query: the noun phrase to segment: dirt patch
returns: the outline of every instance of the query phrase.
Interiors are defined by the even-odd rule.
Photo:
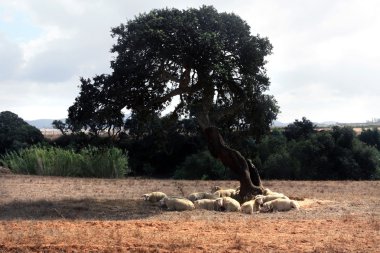
[[[186,181],[137,179],[111,180],[26,176],[2,174],[0,178],[0,252],[236,252],[378,252],[378,243],[380,239],[380,182],[374,181],[311,182],[301,181],[263,181],[264,185],[272,189],[297,199],[301,207],[300,211],[293,211],[281,213],[267,213],[248,215],[240,213],[230,213],[200,210],[180,212],[168,212],[153,204],[142,201],[141,195],[150,191],[161,190],[170,195],[185,195],[194,191],[207,191],[214,185],[225,187],[234,187],[239,184],[235,181]]]

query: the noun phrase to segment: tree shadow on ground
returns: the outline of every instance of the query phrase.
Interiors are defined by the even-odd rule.
[[[73,219],[96,220],[124,220],[141,219],[146,218],[160,214],[162,211],[158,204],[154,204],[140,200],[125,199],[121,200],[78,199],[80,200],[64,199],[66,200],[52,201],[47,201],[43,200],[35,201],[15,201],[4,204],[0,204],[0,220],[23,219],[33,220],[60,219]]]

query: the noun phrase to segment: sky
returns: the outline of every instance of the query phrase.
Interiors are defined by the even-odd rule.
[[[251,26],[251,34],[268,37],[273,46],[273,54],[267,57],[267,73],[271,81],[270,89],[267,93],[274,96],[280,107],[278,121],[289,123],[304,117],[314,122],[322,122],[333,121],[345,123],[364,122],[380,117],[380,14],[380,0],[233,0],[205,1],[189,0],[185,1],[141,0],[137,1],[125,0],[0,0],[0,111],[11,111],[25,120],[67,118],[67,108],[72,105],[79,92],[79,77],[91,78],[97,74],[111,73],[110,62],[114,56],[109,52],[115,41],[110,35],[110,29],[132,19],[139,14],[155,9],[165,7],[183,9],[205,5],[212,5],[220,12],[236,13]]]

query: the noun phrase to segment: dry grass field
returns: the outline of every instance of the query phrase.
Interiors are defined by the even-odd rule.
[[[28,176],[8,174],[0,174],[0,252],[380,252],[380,181],[312,181],[263,181],[265,186],[298,200],[301,205],[300,211],[248,215],[240,213],[229,213],[199,210],[180,212],[168,212],[155,205],[142,201],[141,195],[148,192],[160,190],[170,195],[183,196],[195,191],[208,191],[213,184],[232,188],[239,184],[235,181],[188,181],[137,179],[89,179]]]

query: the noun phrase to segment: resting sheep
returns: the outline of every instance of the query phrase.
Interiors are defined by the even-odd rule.
[[[161,207],[162,206],[166,206],[167,208],[167,210],[176,211],[180,211],[191,210],[195,209],[194,203],[185,198],[176,198],[164,197],[164,198],[160,200]]]
[[[203,199],[199,200],[196,200],[194,203],[195,208],[198,209],[204,209],[214,211],[218,211],[221,209],[222,205],[220,201],[215,199]]]
[[[153,202],[151,203],[157,202],[164,198],[164,197],[168,197],[167,196],[165,193],[161,192],[150,192],[152,193],[145,194],[142,196],[145,201],[146,201]]]
[[[240,203],[236,200],[230,197],[223,197],[221,201],[219,203],[221,202],[222,209],[225,211],[230,212],[239,211],[241,210]]]
[[[267,202],[277,199],[289,199],[288,197],[282,194],[280,195],[269,195],[265,196],[259,195],[255,197],[255,200],[257,200],[258,204],[261,205]]]
[[[288,211],[294,208],[294,209],[299,210],[299,205],[296,201],[287,199],[277,199],[264,203],[260,211],[260,212],[264,212],[283,211]]]
[[[265,188],[263,191],[263,195],[267,196],[270,195],[281,195],[285,196],[284,194],[276,192],[271,191],[269,188]]]
[[[254,212],[258,212],[260,209],[260,205],[258,200],[256,199],[245,202],[245,203],[242,204],[241,208],[241,212],[249,214],[253,214]]]
[[[219,190],[222,190],[222,187],[218,186],[212,186],[211,189],[211,193],[214,193]]]
[[[220,198],[223,197],[233,197],[237,195],[236,190],[237,189],[221,189],[214,192],[214,195]]]
[[[197,200],[206,199],[216,199],[217,197],[217,196],[211,193],[205,192],[194,192],[196,193],[191,193],[187,198],[193,202]]]

